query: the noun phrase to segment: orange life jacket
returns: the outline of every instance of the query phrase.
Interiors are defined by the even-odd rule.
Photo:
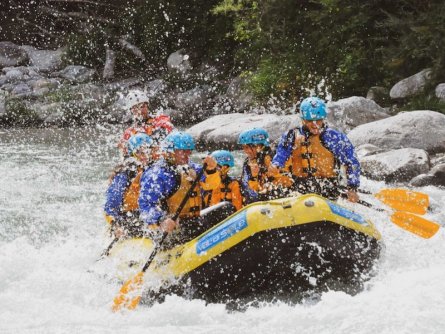
[[[143,171],[142,169],[139,169],[137,175],[133,179],[130,184],[124,195],[122,211],[126,212],[131,211],[137,210],[139,208],[138,204],[138,200],[141,187],[140,182],[140,181]]]
[[[214,205],[219,203],[223,201],[228,201],[232,203],[236,209],[236,210],[240,210],[242,207],[242,197],[240,187],[238,180],[232,178],[228,176],[223,180],[221,180],[220,186],[212,191],[210,199],[210,205]]]
[[[306,141],[294,148],[291,156],[292,162],[292,174],[297,177],[302,177],[333,178],[337,177],[336,162],[334,155],[327,149],[323,145],[318,134],[315,136],[309,136]]]
[[[171,195],[166,201],[169,213],[172,214],[176,213],[179,206],[186,194],[190,188],[193,182],[196,177],[196,172],[192,168],[188,168],[188,172],[182,172],[180,175],[180,184],[176,192]],[[202,200],[201,196],[199,182],[190,195],[189,198],[184,207],[181,211],[179,218],[187,218],[196,217],[200,215],[201,205]]]

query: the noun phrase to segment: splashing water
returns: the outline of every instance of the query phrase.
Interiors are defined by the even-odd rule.
[[[378,273],[366,286],[365,291],[353,297],[341,292],[329,292],[322,295],[321,299],[292,306],[283,303],[267,304],[240,312],[228,312],[223,304],[207,304],[198,300],[189,301],[173,296],[168,297],[165,303],[155,305],[151,308],[141,307],[134,311],[115,314],[110,311],[111,302],[120,287],[119,283],[99,276],[90,270],[103,250],[109,243],[102,211],[108,176],[118,160],[116,142],[122,129],[115,127],[100,127],[91,129],[9,129],[0,131],[0,333],[112,333],[116,332],[135,333],[205,333],[209,332],[262,333],[278,332],[289,333],[421,333],[445,333],[445,235],[442,227],[432,239],[426,240],[413,235],[391,224],[385,213],[377,213],[371,209],[358,207],[357,211],[374,222],[382,234],[386,249],[378,265]],[[426,217],[440,223],[445,222],[445,212],[441,206],[445,199],[445,191],[434,187],[417,189],[430,194],[432,210]],[[374,191],[391,186],[364,179],[364,188]],[[237,164],[241,161],[241,154],[236,154]],[[376,203],[371,197],[366,200]]]

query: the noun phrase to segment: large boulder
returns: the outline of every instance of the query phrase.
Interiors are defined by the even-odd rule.
[[[255,114],[248,114],[234,113],[214,116],[190,128],[187,132],[191,134],[195,139],[200,147],[207,150],[222,149],[222,148],[233,149],[238,147],[237,143],[239,135],[242,131],[253,128],[263,128],[267,130],[273,143],[276,143],[282,134],[289,129],[297,126],[301,123],[299,116],[295,115],[280,116],[268,114],[259,115]]]
[[[359,125],[371,122],[389,117],[384,108],[380,107],[376,102],[359,96],[351,97],[327,103],[328,113],[327,120],[337,128],[344,132],[348,132]]]
[[[417,175],[427,173],[430,167],[428,153],[424,150],[412,148],[406,148],[377,154],[364,157],[360,160],[363,175],[375,180],[382,180],[386,182],[405,182],[410,180]]]
[[[62,67],[62,57],[65,49],[61,48],[56,50],[39,50],[31,46],[22,46],[22,49],[28,54],[30,65],[34,66],[41,72],[50,72],[58,70]]]
[[[431,77],[432,72],[431,69],[425,69],[413,75],[400,81],[393,86],[390,91],[390,97],[393,99],[401,99],[415,95],[423,92],[427,82]]]
[[[19,46],[11,42],[4,41],[0,43],[0,68],[11,66],[18,66],[24,64],[28,61],[28,56],[26,52]]]
[[[357,147],[356,147],[355,151],[357,155],[358,158],[361,159],[367,156],[374,155],[372,154],[382,153],[383,151],[382,149],[374,145],[370,144],[364,144]]]
[[[426,110],[416,111],[400,113],[395,116],[365,124],[359,126],[348,133],[349,138],[355,146],[366,144],[372,144],[382,149],[389,150],[409,147],[423,149],[432,154],[445,152],[445,115],[437,112]]]

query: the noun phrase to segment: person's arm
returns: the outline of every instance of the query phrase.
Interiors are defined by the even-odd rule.
[[[160,205],[166,194],[170,193],[169,185],[171,185],[168,176],[162,168],[156,166],[146,170],[141,178],[141,189],[139,199],[138,201],[140,213],[140,219],[149,225],[157,224],[167,216],[167,212],[162,209]]]
[[[299,131],[297,130],[289,130],[281,136],[276,152],[276,153],[272,160],[272,164],[273,166],[282,168],[284,167],[286,162],[292,154],[294,141],[295,141],[295,131]],[[294,133],[289,133],[289,131],[291,131]]]
[[[247,204],[254,202],[258,199],[258,193],[251,188],[249,182],[249,174],[247,170],[248,166],[247,162],[246,161],[243,165],[243,169],[241,177],[241,188],[244,199]]]
[[[348,189],[355,190],[360,186],[360,176],[361,172],[360,163],[355,153],[355,150],[353,145],[345,134],[339,132],[331,129],[329,129],[323,139],[326,144],[331,151],[339,161],[341,165],[346,166],[347,182]]]
[[[106,202],[104,208],[105,213],[109,216],[113,217],[115,220],[121,216],[121,207],[123,203],[123,197],[128,185],[128,176],[123,172],[116,175],[113,179],[106,192]]]

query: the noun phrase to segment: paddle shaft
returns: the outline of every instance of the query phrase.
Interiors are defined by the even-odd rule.
[[[197,175],[195,179],[182,200],[174,215],[171,219],[173,220],[177,220],[181,212],[188,200],[191,194],[204,173],[208,164],[204,163],[201,170]],[[150,265],[157,253],[161,247],[168,234],[168,232],[163,232],[162,236],[160,240],[157,244],[155,248],[150,255],[149,259],[147,261],[143,267],[141,271],[144,272],[148,269]]]
[[[102,258],[109,255],[110,251],[114,245],[119,239],[118,237],[115,237],[106,249],[101,255],[101,259]]]

